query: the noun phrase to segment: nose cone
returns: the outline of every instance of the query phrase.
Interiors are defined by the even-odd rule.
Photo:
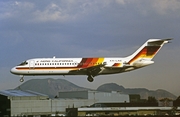
[[[17,72],[16,67],[14,67],[9,71],[13,74],[17,74]]]

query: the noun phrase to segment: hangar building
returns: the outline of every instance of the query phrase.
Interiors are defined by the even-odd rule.
[[[6,90],[4,91],[0,91],[0,112],[0,116],[19,116],[28,114],[32,113],[47,112],[48,112],[49,108],[49,106],[48,108],[49,103],[44,103],[47,102],[49,99],[50,98],[46,95],[35,92],[30,91],[12,90]],[[40,108],[43,107],[45,108]]]
[[[61,92],[59,93],[59,97],[57,98],[50,99],[49,96],[39,93],[31,91],[11,90],[6,90],[4,91],[0,91],[0,117],[7,116],[14,116],[33,115],[49,115],[57,113],[65,113],[67,107],[68,108],[76,108],[83,107],[91,105],[95,103],[104,102],[129,102],[129,96],[127,95],[114,92],[112,93],[93,91],[79,91],[65,92]]]

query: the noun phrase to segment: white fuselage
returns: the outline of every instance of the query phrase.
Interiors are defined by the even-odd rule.
[[[127,57],[121,58],[106,58],[102,57],[86,58],[54,58],[56,57],[50,58],[39,58],[31,59],[27,60],[16,66],[11,69],[11,73],[22,76],[21,81],[23,81],[23,76],[28,75],[87,75],[88,77],[88,81],[92,82],[94,77],[98,75],[105,74],[111,74],[124,72],[129,71],[143,67],[154,63],[152,59],[166,42],[167,43],[172,39],[150,39],[144,43],[140,48],[131,55]]]
[[[34,59],[30,59],[11,69],[11,72],[18,75],[86,75],[86,71],[85,73],[83,70],[80,72],[78,72],[78,70],[85,69],[91,67],[95,67],[99,65],[105,64],[103,67],[102,71],[97,74],[97,75],[102,74],[109,74],[118,73],[122,72],[122,69],[124,60],[121,58],[38,58]],[[75,71],[76,72],[71,72],[71,71]]]

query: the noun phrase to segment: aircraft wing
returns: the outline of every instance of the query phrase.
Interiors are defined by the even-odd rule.
[[[92,75],[93,77],[98,75],[103,69],[105,65],[106,64],[100,64],[98,65],[85,68],[81,68],[77,70],[74,70],[70,71],[70,73],[77,74]]]

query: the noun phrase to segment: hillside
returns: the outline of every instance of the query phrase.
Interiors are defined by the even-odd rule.
[[[124,88],[124,87],[119,85],[115,83],[106,83],[108,84],[104,84],[98,87],[97,90],[98,91],[103,91],[107,92],[116,91],[120,91],[121,93],[128,94],[140,94],[140,95],[142,99],[146,99],[149,97],[147,96],[152,96],[156,98],[157,99],[167,98],[176,99],[177,97],[171,93],[165,90],[159,89],[154,91],[143,88],[132,88],[134,89],[128,88]]]
[[[63,91],[77,91],[88,90],[92,90],[82,87],[78,86],[64,79],[55,79],[50,78],[46,79],[32,79],[25,82],[23,84],[16,88],[17,89],[26,90],[30,90],[41,93],[48,95],[51,97],[55,97],[58,93],[58,92]],[[156,99],[160,99],[165,97],[173,99],[176,99],[177,97],[169,92],[161,89],[159,89],[155,91],[150,90],[143,88],[124,88],[124,87],[114,83],[108,83],[102,85],[97,88],[97,91],[111,92],[112,91],[120,91],[121,93],[128,94],[140,94],[140,95],[142,99],[147,99],[149,95],[150,96],[156,97]]]
[[[32,79],[27,81],[15,89],[28,90],[30,90],[41,93],[49,95],[50,97],[54,97],[59,93],[57,92],[64,91],[72,91],[87,90],[86,88],[80,87],[66,80],[62,79],[55,79],[50,78],[46,79]]]

